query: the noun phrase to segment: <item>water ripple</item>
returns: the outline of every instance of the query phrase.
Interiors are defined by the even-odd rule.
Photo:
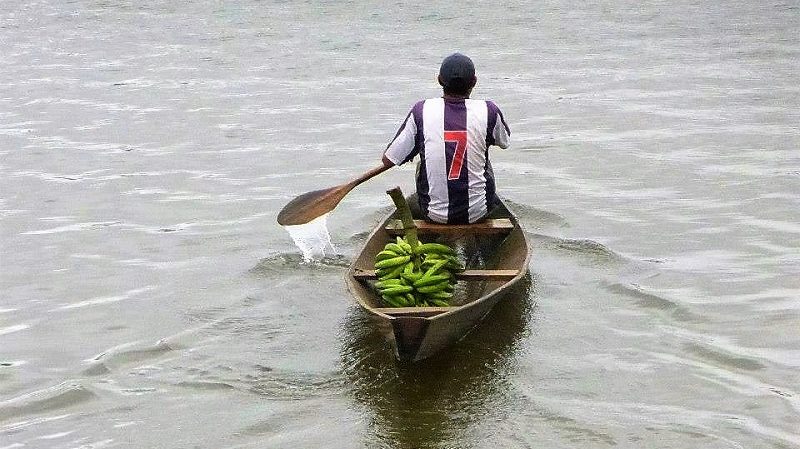
[[[52,412],[71,407],[96,399],[96,393],[78,383],[66,382],[61,384],[21,395],[0,403],[0,421],[36,414],[52,413]]]
[[[120,295],[97,297],[65,305],[51,310],[51,311],[58,311],[76,309],[90,306],[103,305],[127,300],[142,293],[155,290],[157,286],[147,286],[145,287],[129,290]]]

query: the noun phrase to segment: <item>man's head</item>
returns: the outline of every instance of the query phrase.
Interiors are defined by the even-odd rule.
[[[440,68],[438,79],[439,84],[442,86],[445,94],[462,97],[468,97],[476,83],[475,69],[472,60],[468,57],[459,53],[454,53],[444,59]]]

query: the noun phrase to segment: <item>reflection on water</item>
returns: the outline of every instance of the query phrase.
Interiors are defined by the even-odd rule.
[[[436,447],[469,447],[464,431],[479,420],[484,423],[487,415],[502,413],[504,401],[508,393],[510,376],[515,372],[515,357],[520,339],[526,334],[535,305],[535,292],[530,274],[512,288],[507,297],[499,303],[481,324],[457,344],[423,361],[412,364],[399,363],[366,312],[358,308],[349,315],[345,324],[341,357],[342,369],[348,381],[349,391],[355,400],[366,408],[374,433],[366,438],[376,439],[369,446],[379,443],[401,448]]]

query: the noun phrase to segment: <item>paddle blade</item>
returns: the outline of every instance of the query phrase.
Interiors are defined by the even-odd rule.
[[[283,226],[289,226],[305,224],[320,216],[333,210],[352,187],[349,185],[344,185],[305,193],[295,198],[285,205],[283,209],[278,213],[277,222]]]

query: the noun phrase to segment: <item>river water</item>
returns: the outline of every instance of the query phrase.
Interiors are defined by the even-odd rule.
[[[800,448],[800,20],[798,0],[735,0],[482,2],[274,1],[1,1],[0,12],[0,448]],[[447,352],[419,365],[400,365],[347,293],[342,276],[369,231],[391,207],[386,188],[414,189],[412,164],[383,174],[353,191],[326,220],[337,253],[309,264],[274,217],[298,193],[343,183],[378,164],[381,152],[414,101],[440,94],[434,79],[441,59],[456,49],[473,56],[480,78],[473,97],[495,99],[512,127],[513,147],[492,152],[499,190],[524,225],[534,247],[529,276],[512,300],[500,304],[480,327]]]

